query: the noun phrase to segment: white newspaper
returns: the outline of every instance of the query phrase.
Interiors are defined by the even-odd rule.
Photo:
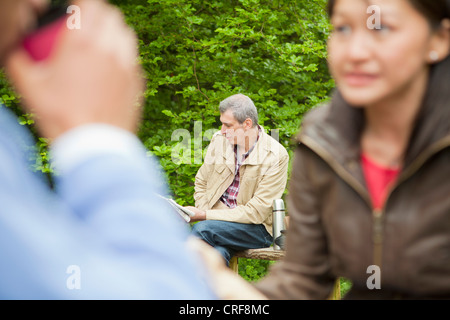
[[[172,199],[164,197],[165,196],[157,195],[160,197],[164,199],[169,202],[169,203],[175,210],[186,222],[190,222],[190,217],[194,216],[196,214],[195,213],[182,206],[177,203]]]

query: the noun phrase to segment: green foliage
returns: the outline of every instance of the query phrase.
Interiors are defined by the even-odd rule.
[[[174,196],[180,204],[193,204],[194,181],[195,175],[202,162],[202,155],[209,142],[212,132],[220,128],[218,106],[220,101],[232,94],[244,93],[254,100],[259,112],[260,124],[266,128],[278,130],[279,140],[292,155],[292,139],[299,129],[303,115],[317,104],[327,100],[334,84],[327,71],[326,56],[326,42],[330,29],[325,9],[326,0],[313,1],[299,0],[249,0],[211,1],[197,0],[135,1],[114,1],[123,11],[128,23],[138,33],[141,61],[147,76],[146,100],[142,125],[139,134],[146,147],[159,158]],[[250,282],[265,276],[270,263],[266,261],[241,259],[239,274]]]
[[[170,189],[179,203],[183,205],[193,205],[194,179],[212,134],[220,127],[218,107],[220,101],[234,93],[243,93],[252,98],[258,108],[260,123],[267,130],[277,130],[280,141],[292,155],[294,137],[300,126],[303,115],[314,106],[327,100],[334,84],[328,72],[326,58],[326,43],[330,29],[326,13],[326,0],[232,0],[228,1],[180,0],[110,0],[124,12],[127,23],[135,30],[139,40],[140,59],[147,78],[143,119],[138,135],[150,153],[158,158],[166,174]],[[0,74],[0,101],[17,114],[21,125],[33,125],[33,115],[24,114],[19,107],[20,98],[12,91],[4,77]],[[269,263],[264,261],[249,260],[240,263],[242,276],[251,281],[259,279],[266,273]],[[47,172],[53,171],[48,163],[47,141],[36,136],[39,153],[32,170]]]
[[[342,298],[349,292],[352,286],[352,282],[348,279],[343,277],[340,278],[341,297]]]
[[[29,115],[23,115],[22,112],[19,107],[20,99],[15,93],[12,89],[4,73],[5,72],[0,72],[0,104],[2,104],[7,107],[13,111],[20,117],[20,116],[24,118],[25,119],[29,119]],[[32,124],[30,123],[22,123],[25,124]]]
[[[257,281],[264,277],[267,273],[271,265],[276,262],[272,261],[262,260],[251,259],[239,258],[239,269],[238,271],[240,276],[241,276],[246,280],[252,282]]]
[[[39,136],[35,130],[34,125],[33,115],[28,113],[24,113],[20,107],[20,98],[11,87],[5,76],[4,72],[0,72],[0,104],[5,106],[12,110],[18,117],[19,124],[28,127],[34,135],[36,139],[36,146],[35,158],[30,160],[31,164],[32,164],[30,169],[36,172],[42,172],[48,175],[53,171],[49,161],[48,140]]]
[[[334,84],[327,72],[326,57],[326,42],[329,32],[329,26],[324,8],[327,1],[267,1],[245,0],[235,1],[169,0],[164,1],[150,0],[146,1],[114,1],[124,13],[128,24],[138,33],[141,61],[147,75],[146,100],[142,125],[139,134],[146,147],[159,158],[166,173],[173,195],[182,203],[193,204],[192,194],[195,174],[201,164],[201,155],[208,144],[212,131],[220,128],[218,106],[220,101],[232,94],[243,93],[251,97],[257,106],[261,124],[267,129],[278,129],[280,143],[291,149],[292,138],[298,130],[303,114],[319,103],[327,99]],[[197,121],[201,121],[201,132],[194,130]],[[179,136],[180,130],[186,134]]]
[[[195,174],[202,163],[202,157],[213,131],[220,128],[218,106],[220,101],[234,93],[244,93],[253,99],[259,111],[260,123],[268,130],[277,130],[280,142],[292,152],[292,138],[298,130],[303,114],[319,103],[327,99],[334,84],[327,71],[326,58],[326,42],[329,32],[329,25],[325,11],[326,0],[314,1],[298,0],[294,1],[250,0],[214,1],[192,0],[130,0],[124,1],[112,0],[124,13],[127,22],[137,33],[139,39],[140,59],[148,79],[142,125],[138,134],[149,151],[159,158],[174,196],[183,204],[193,204],[192,194]],[[3,103],[17,114],[22,125],[32,126],[34,122],[32,115],[24,114],[19,107],[20,98],[10,88],[2,73],[0,79],[0,96]],[[47,172],[52,170],[48,165],[46,152],[44,146],[35,169]],[[202,127],[195,132],[195,125]]]

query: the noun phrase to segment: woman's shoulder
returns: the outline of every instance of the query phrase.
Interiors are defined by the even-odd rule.
[[[304,115],[300,125],[299,132],[296,138],[299,139],[302,134],[311,130],[315,130],[319,127],[323,126],[329,116],[330,111],[331,107],[331,103],[327,102],[327,103],[320,104],[314,107],[310,110]]]

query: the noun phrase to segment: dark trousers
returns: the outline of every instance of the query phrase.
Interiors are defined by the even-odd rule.
[[[232,222],[213,220],[204,220],[193,225],[192,234],[193,235],[203,240],[218,250],[226,261],[228,266],[230,260],[236,252],[248,249],[252,249],[269,247],[272,243],[272,237],[267,231],[264,225],[246,224]]]

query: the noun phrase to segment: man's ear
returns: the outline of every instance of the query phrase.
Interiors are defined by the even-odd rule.
[[[253,121],[249,118],[247,118],[244,122],[243,124],[245,129],[246,130],[251,129],[253,126]]]
[[[450,53],[450,19],[444,19],[441,23],[441,27],[434,33],[433,38],[430,45],[430,53],[428,59],[429,63],[436,63],[441,61],[445,59]]]

